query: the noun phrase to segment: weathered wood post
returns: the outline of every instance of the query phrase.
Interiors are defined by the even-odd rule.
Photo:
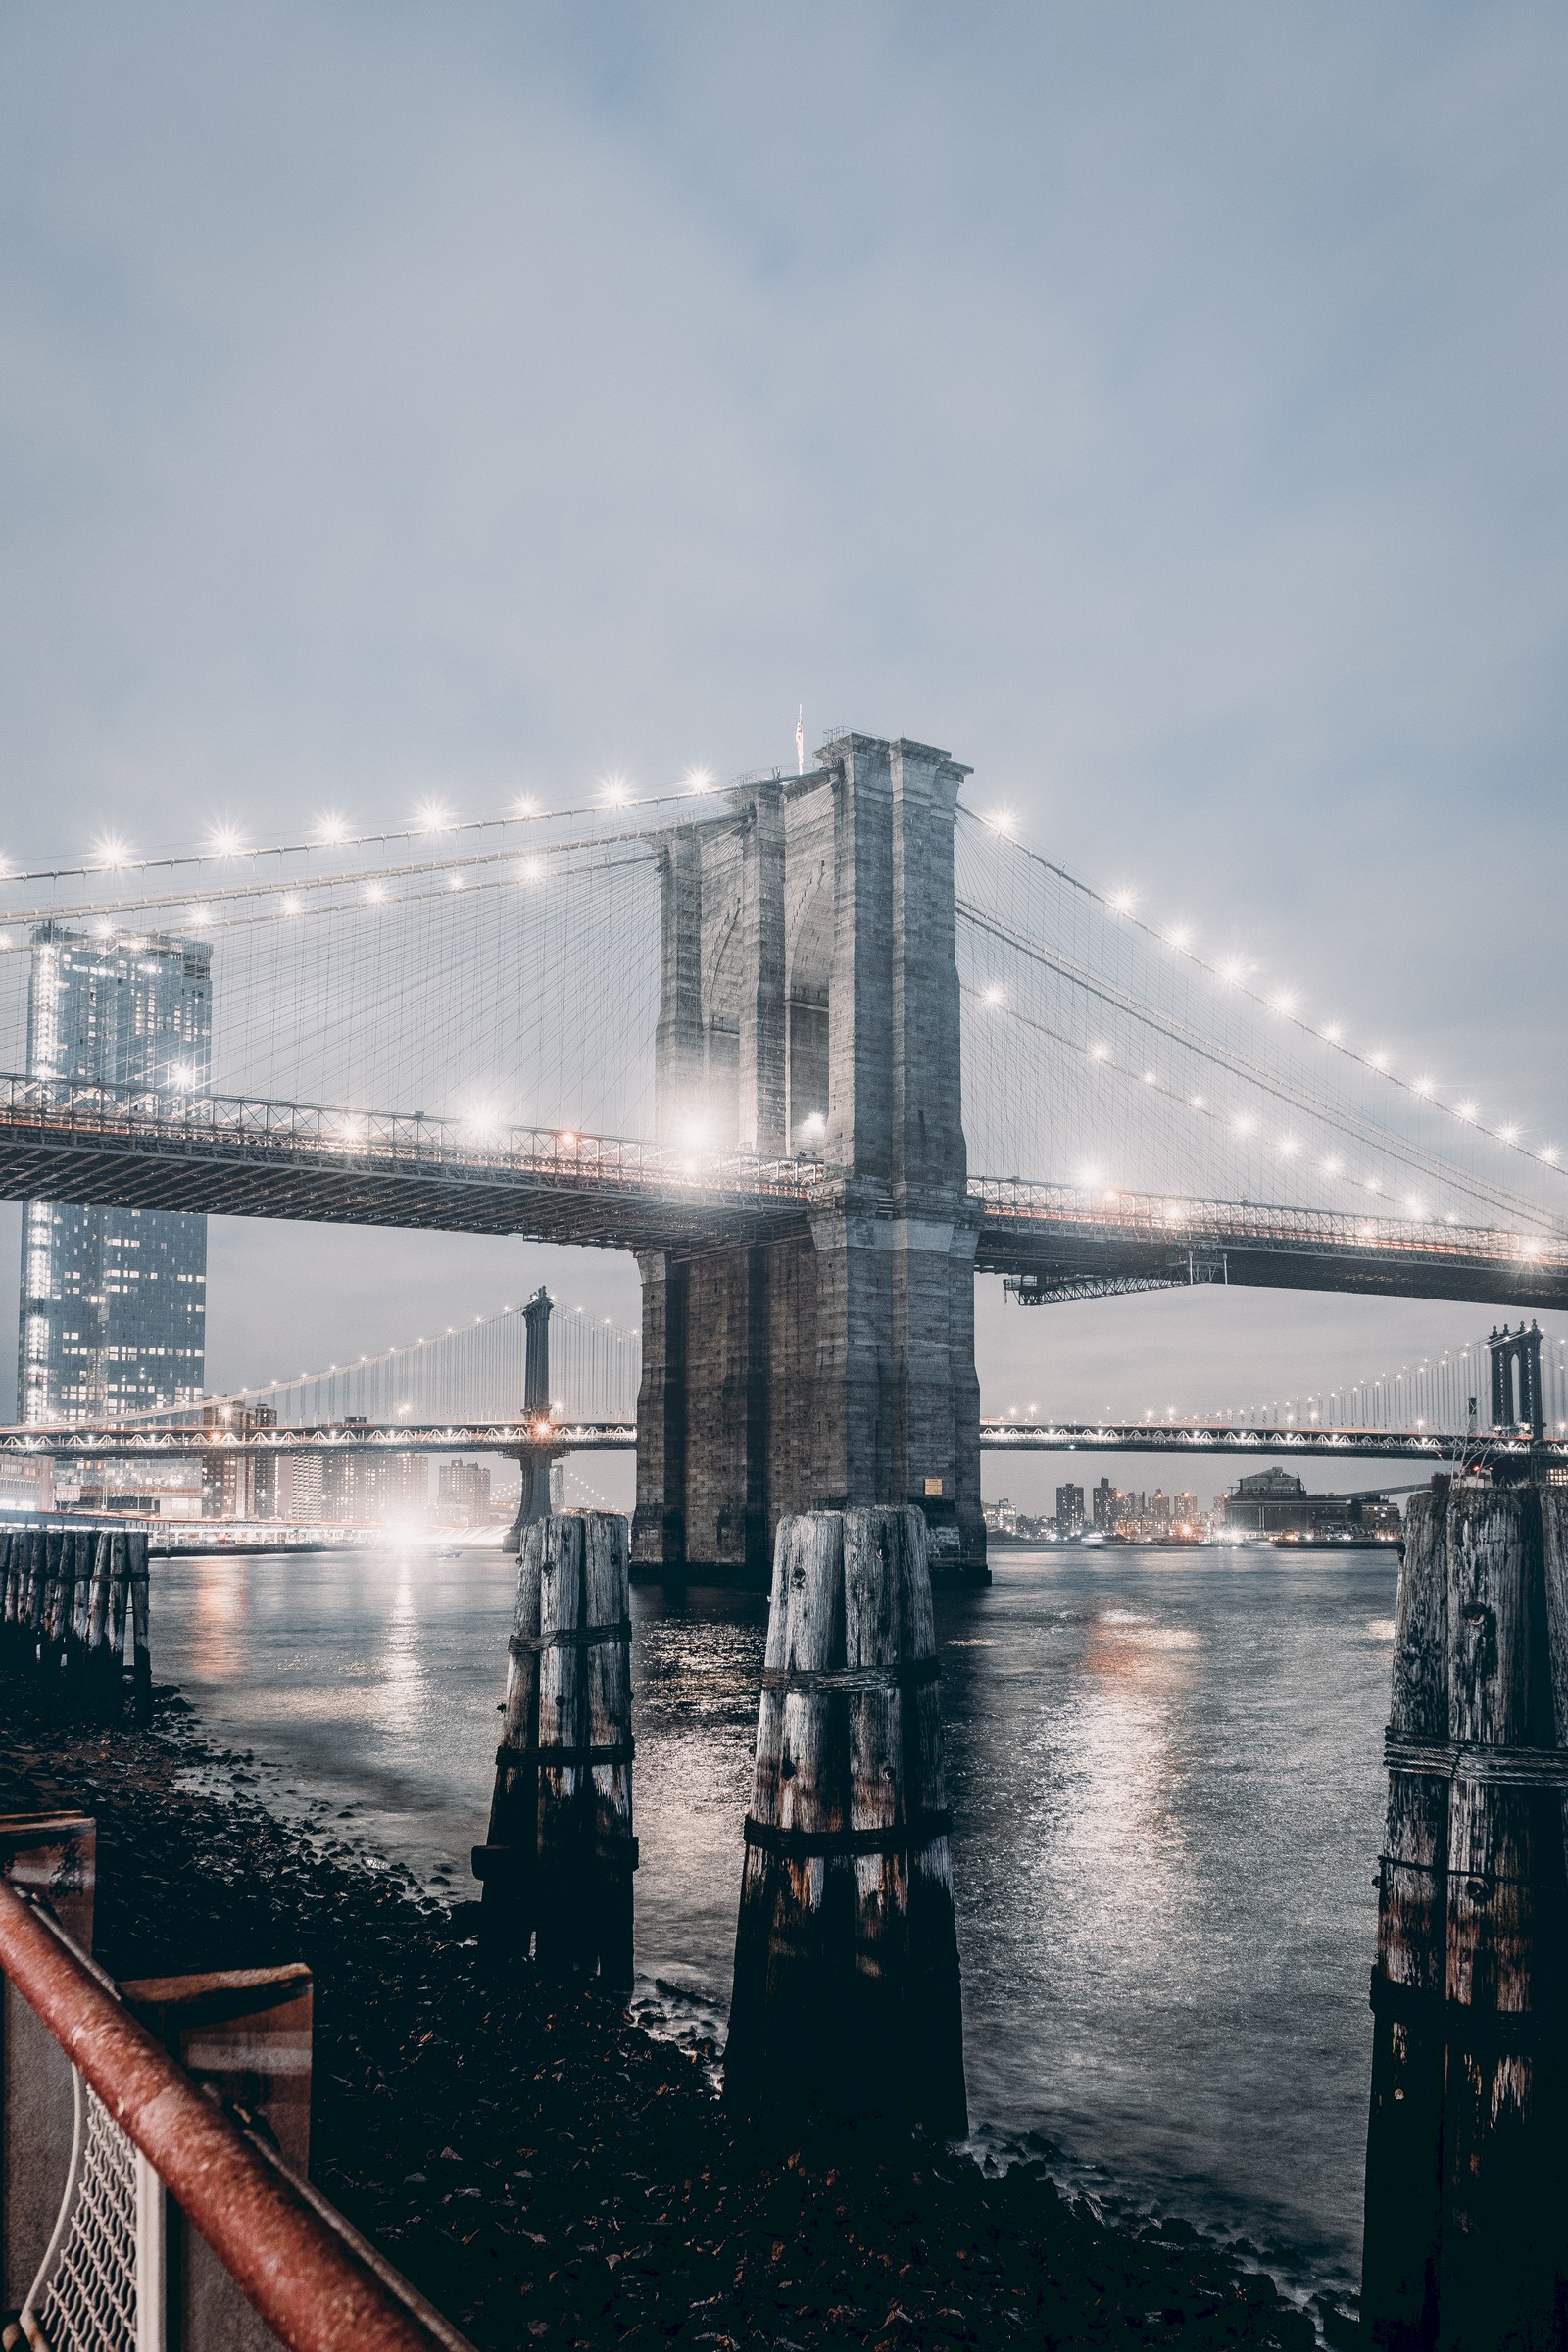
[[[16,1575],[24,1536],[23,1531],[0,1531],[0,1671],[11,1671],[13,1664],[16,1595]]]
[[[1389,1788],[1385,1849],[1380,1869],[1378,1952],[1372,1980],[1374,2048],[1366,2173],[1362,2321],[1373,2342],[1398,2352],[1434,2343],[1437,2319],[1446,2038],[1444,2022],[1448,1789],[1446,1776],[1430,1770],[1431,1752],[1448,1739],[1446,1480],[1408,1504],[1404,1556],[1398,1581],[1391,1717],[1388,1735]]]
[[[106,1683],[111,1683],[114,1693],[113,1707],[117,1718],[123,1712],[125,1693],[124,1654],[130,1606],[129,1540],[127,1535],[117,1533],[113,1539],[109,1607],[109,1637],[110,1666],[106,1668]]]
[[[145,1531],[129,1531],[125,1537],[133,1649],[131,1697],[133,1721],[140,1727],[150,1723],[152,1712],[152,1685],[150,1651],[149,1540]]]
[[[483,1884],[481,1937],[496,1956],[526,1957],[531,1938],[542,1967],[598,1969],[608,1984],[628,1989],[632,1980],[632,1877],[638,1853],[632,1830],[632,1756],[628,1548],[626,1521],[612,1514],[586,1511],[536,1519],[522,1530],[506,1704],[487,1843],[474,1849],[473,1869]]]
[[[109,1618],[115,1537],[107,1530],[97,1537],[85,1607],[83,1637],[85,1700],[91,1711],[103,1717],[118,1713],[120,1673],[119,1661],[111,1658],[109,1646]]]
[[[748,1818],[725,2076],[725,2099],[742,2114],[853,2116],[957,2136],[967,2130],[959,1988],[934,1635],[923,1514],[912,1507],[813,1512],[781,1521],[777,1532],[752,1809]]]
[[[49,1539],[45,1531],[35,1529],[29,1537],[26,1568],[19,1619],[19,1657],[22,1668],[30,1673],[38,1665],[48,1575]]]
[[[1562,2344],[1568,2337],[1568,1903],[1563,1832],[1568,1774],[1568,1587],[1562,1495],[1535,1484],[1504,1487],[1470,1478],[1436,1483],[1426,1515],[1413,1514],[1399,1624],[1421,1618],[1426,1640],[1396,1660],[1395,1716],[1389,1738],[1391,1855],[1401,1838],[1403,1868],[1386,1868],[1374,2003],[1380,2011],[1369,2153],[1363,2323],[1374,2344],[1475,2352]],[[1431,1904],[1422,1905],[1414,1861],[1431,1846]],[[1434,2118],[1432,2047],[1442,2040],[1441,2099]],[[1400,2016],[1413,2028],[1400,2051],[1384,2029]],[[1388,2175],[1396,2162],[1409,2167],[1407,2194]],[[1445,1609],[1436,1611],[1438,1559],[1445,1569]],[[1424,1798],[1402,1783],[1428,1782]]]

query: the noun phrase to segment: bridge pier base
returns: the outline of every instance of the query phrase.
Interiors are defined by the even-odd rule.
[[[784,1515],[900,1501],[922,1510],[934,1582],[989,1581],[980,1500],[979,1394],[973,1363],[973,1228],[948,1220],[910,1231],[909,1221],[843,1211],[817,1217],[807,1240],[641,1259],[644,1286],[643,1381],[638,1409],[638,1492],[632,1538],[632,1575],[643,1581],[702,1579],[768,1586],[774,1527]]]

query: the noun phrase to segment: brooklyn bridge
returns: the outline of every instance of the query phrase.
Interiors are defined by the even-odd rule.
[[[1476,1302],[1506,1313],[1568,1304],[1568,1236],[1556,1150],[1291,998],[1263,992],[1250,965],[1083,883],[1021,843],[949,754],[917,742],[833,731],[804,773],[691,780],[665,794],[462,820],[433,806],[409,832],[255,846],[231,838],[153,860],[111,843],[91,862],[9,878],[0,971],[11,1075],[0,1075],[0,1197],[504,1236],[635,1252],[643,1294],[636,1413],[546,1426],[550,1388],[464,1420],[360,1415],[331,1442],[368,1446],[636,1447],[635,1558],[646,1571],[762,1567],[779,1516],[813,1506],[913,1498],[926,1514],[934,1562],[963,1574],[982,1570],[981,1446],[1152,1447],[1142,1424],[982,1423],[974,1351],[975,1277],[995,1274],[1026,1305],[1212,1283]],[[212,1050],[169,1050],[123,1084],[79,1075],[69,1037],[39,1054],[38,942],[108,937],[203,943],[213,959]],[[181,1443],[168,1413],[6,1432],[6,1446],[150,1451]],[[1307,1449],[1443,1457],[1475,1432],[1320,1430],[1282,1440]],[[1160,1430],[1165,1448],[1241,1450],[1235,1429]],[[299,1441],[285,1425],[203,1441],[275,1447]]]

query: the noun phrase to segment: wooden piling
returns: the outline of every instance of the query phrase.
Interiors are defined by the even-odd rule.
[[[1442,2341],[1475,2352],[1507,2345],[1561,2344],[1568,2322],[1568,2176],[1563,2037],[1568,2019],[1568,1909],[1562,1831],[1564,1766],[1553,1708],[1540,1489],[1484,1489],[1464,1482],[1450,1495],[1448,1535],[1449,1735],[1457,1749],[1449,1803],[1446,1986],[1449,2043],[1444,2133],[1445,2183],[1440,2289]]]
[[[1446,2037],[1444,2022],[1448,1783],[1425,1768],[1431,1747],[1446,1741],[1448,1713],[1446,1516],[1448,1480],[1410,1500],[1397,1594],[1389,1750],[1390,1773],[1385,1848],[1380,1865],[1378,1957],[1373,1974],[1374,2048],[1366,2176],[1362,2322],[1370,2341],[1393,2352],[1413,2352],[1434,2342],[1437,2320]],[[1413,1769],[1400,1768],[1407,1743],[1414,1746]]]
[[[125,1538],[132,1642],[131,1709],[133,1723],[143,1727],[151,1721],[152,1705],[148,1535],[143,1531],[128,1531]]]
[[[122,1710],[124,1696],[124,1655],[130,1597],[128,1535],[117,1532],[112,1539],[109,1608],[109,1659],[105,1668],[106,1688],[112,1689],[116,1716]]]
[[[1371,2341],[1403,2352],[1527,2352],[1568,2341],[1568,1900],[1563,1829],[1568,1784],[1568,1498],[1533,1484],[1504,1487],[1469,1478],[1437,1482],[1425,1509],[1413,1508],[1400,1605],[1390,1739],[1390,1863],[1385,1865],[1374,2002],[1378,2023],[1369,2144],[1362,2321]]]
[[[0,1671],[11,1671],[14,1642],[16,1592],[16,1572],[20,1556],[19,1547],[25,1542],[23,1531],[0,1531]]]
[[[815,2113],[959,2135],[967,2129],[959,1992],[935,1648],[923,1514],[910,1507],[808,1513],[781,1521],[777,1533],[752,1810],[748,1817],[725,2077],[726,2101],[757,2120]]]
[[[24,1671],[34,1670],[39,1662],[44,1609],[48,1579],[48,1537],[45,1531],[35,1530],[29,1535],[27,1559],[22,1601],[20,1655]]]
[[[632,1755],[627,1523],[612,1513],[553,1514],[521,1529],[517,1590],[504,1716],[487,1843],[474,1849],[473,1868],[483,1884],[481,1937],[493,1956],[525,1957],[531,1940],[540,1964],[554,1971],[597,1969],[609,1985],[629,1990],[632,1975],[632,1876],[638,1853],[632,1830]]]

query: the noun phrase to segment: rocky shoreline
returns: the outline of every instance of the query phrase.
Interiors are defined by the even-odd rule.
[[[1111,2224],[1025,2160],[999,2174],[934,2144],[893,2155],[861,2140],[773,2145],[731,2124],[712,2092],[713,2043],[677,2047],[596,1992],[494,1982],[478,1957],[474,1905],[435,1903],[404,1873],[332,1837],[278,1820],[246,1784],[253,1758],[213,1747],[175,1694],[162,1693],[151,1732],[72,1733],[12,1700],[0,1739],[0,1806],[13,1812],[71,1803],[99,1820],[98,1958],[119,1977],[304,1960],[318,1980],[313,2175],[323,2190],[486,2352],[524,2346],[777,2345],[798,2352],[828,2346],[1169,2344],[1310,2347],[1319,2328],[1266,2278],[1180,2223]],[[1321,2308],[1330,2342],[1350,2341],[1352,2325]]]

